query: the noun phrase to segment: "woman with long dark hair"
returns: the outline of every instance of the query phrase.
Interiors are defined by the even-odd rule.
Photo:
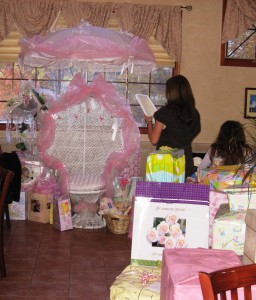
[[[166,94],[167,104],[154,113],[155,124],[152,123],[152,117],[144,116],[148,129],[148,136],[151,143],[158,149],[163,146],[168,146],[172,148],[184,149],[185,155],[185,177],[191,176],[195,171],[193,160],[192,147],[192,142],[199,133],[201,129],[200,115],[195,106],[195,99],[189,82],[186,77],[179,75],[166,80]]]
[[[246,143],[246,139],[243,126],[241,123],[232,120],[228,120],[221,125],[218,135],[214,143],[210,147],[208,151],[199,166],[198,170],[204,169],[210,166],[227,165],[233,165],[242,164],[252,155],[253,151],[251,147]]]

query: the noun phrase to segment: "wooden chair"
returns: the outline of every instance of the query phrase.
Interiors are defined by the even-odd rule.
[[[199,272],[199,278],[202,292],[204,300],[216,300],[218,299],[225,300],[229,299],[234,300],[242,299],[247,300],[252,300],[252,291],[251,286],[256,284],[256,264],[252,264],[250,265],[245,265],[224,269],[209,273],[203,272]],[[226,298],[228,293],[230,293],[230,298]],[[238,292],[238,288],[241,288],[241,292]],[[245,298],[241,298],[241,294],[243,294]],[[220,298],[217,297],[219,293]],[[256,294],[256,288],[255,291]]]
[[[13,172],[2,168],[0,168],[0,218],[1,216],[0,223],[0,273],[1,277],[6,277],[5,261],[4,257],[3,236],[4,216],[4,211],[6,199],[8,195],[9,188],[13,177]]]

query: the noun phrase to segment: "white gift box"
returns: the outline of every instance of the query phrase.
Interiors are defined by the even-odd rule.
[[[209,186],[183,183],[137,182],[134,211],[131,262],[134,265],[161,265],[162,257],[163,248],[195,248],[199,247],[208,248],[209,220]]]
[[[45,223],[49,223],[50,221],[50,208],[52,203],[52,199],[53,195],[49,194],[31,193],[29,191],[28,196],[28,220],[38,222]]]
[[[19,202],[17,202],[13,201],[10,205],[9,203],[9,215],[11,220],[26,220],[27,218],[27,210],[28,212],[27,205],[27,199],[25,191],[20,193],[20,198]]]
[[[245,235],[245,227],[246,229],[245,221],[246,211],[229,211],[229,208],[227,204],[222,204],[220,207],[218,212],[214,220],[213,225],[213,239],[212,248],[215,249],[232,250],[238,255],[243,255],[244,251]]]
[[[209,203],[209,214],[210,212],[209,219],[209,247],[213,246],[212,245],[212,227],[214,219],[219,208],[221,204],[227,203],[228,205],[228,198],[226,193],[222,192],[217,192],[213,190],[210,190]]]

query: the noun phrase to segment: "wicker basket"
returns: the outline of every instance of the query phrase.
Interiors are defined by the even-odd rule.
[[[124,234],[128,233],[130,218],[129,216],[119,215],[121,216],[117,215],[104,214],[104,216],[106,223],[107,226],[110,231],[111,232],[117,234]]]

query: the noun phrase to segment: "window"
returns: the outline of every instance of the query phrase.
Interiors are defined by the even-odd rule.
[[[135,93],[147,94],[152,100],[157,108],[165,104],[165,81],[172,76],[174,71],[173,67],[157,67],[152,73],[148,74],[140,75],[125,73],[121,75],[119,72],[112,73],[110,72],[102,74],[107,82],[111,82],[116,88],[121,97],[124,97],[129,105],[130,105],[133,116],[139,127],[146,127],[143,116],[143,113],[135,98]],[[72,79],[77,70],[73,69],[59,70],[52,70],[40,68],[29,68],[22,71],[17,63],[2,63],[0,66],[0,108],[2,113],[7,101],[18,95],[24,80],[31,80],[34,84],[35,87],[49,90],[56,94],[60,94],[64,93],[69,83]],[[98,73],[89,74],[88,72],[87,77],[88,85]]]
[[[231,40],[226,43],[221,45],[221,65],[227,66],[254,67],[256,66],[256,24],[253,25],[246,31],[234,40]],[[226,9],[227,0],[223,0],[223,17]]]

